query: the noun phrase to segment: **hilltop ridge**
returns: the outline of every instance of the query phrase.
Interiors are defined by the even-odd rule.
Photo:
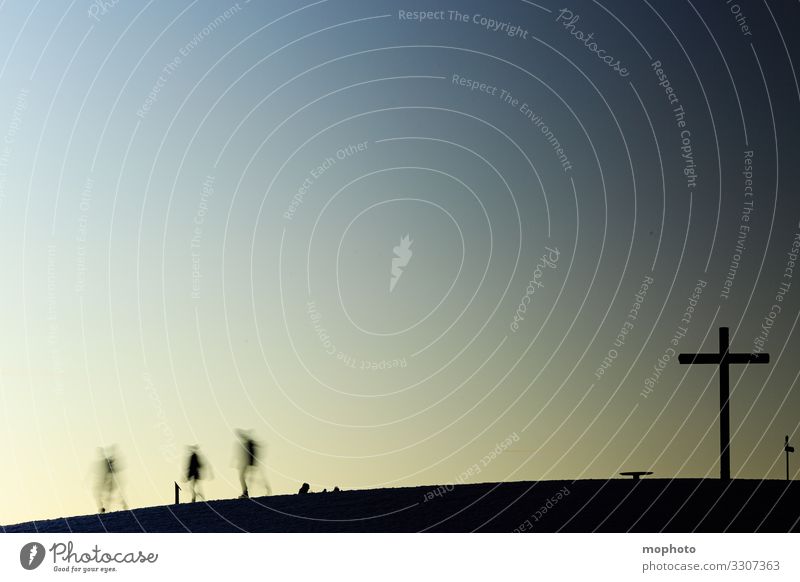
[[[239,500],[223,500],[141,508],[133,510],[22,523],[3,527],[4,532],[416,532],[511,532],[516,531],[563,532],[783,532],[800,531],[800,482],[749,480],[734,480],[728,483],[709,479],[644,479],[639,481],[614,479],[608,480],[552,481],[442,485],[273,496]]]

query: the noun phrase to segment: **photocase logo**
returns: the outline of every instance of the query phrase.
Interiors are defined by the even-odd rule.
[[[44,546],[37,542],[30,542],[23,546],[20,552],[20,562],[23,568],[27,570],[33,570],[40,566],[44,559],[46,552]]]
[[[401,238],[399,245],[394,247],[393,251],[395,255],[392,259],[391,266],[390,292],[392,292],[400,278],[403,272],[403,268],[407,266],[413,254],[410,247],[414,241],[410,239],[408,233]]]

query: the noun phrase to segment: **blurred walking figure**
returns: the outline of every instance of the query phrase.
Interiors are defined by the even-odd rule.
[[[111,445],[106,451],[101,446],[97,449],[99,460],[97,470],[97,482],[95,491],[98,505],[98,509],[100,513],[104,513],[117,497],[123,509],[128,509],[123,494],[119,474],[121,467],[117,457],[115,445]]]
[[[195,502],[198,496],[204,500],[206,499],[200,487],[200,480],[206,478],[210,478],[210,476],[206,477],[206,473],[210,472],[210,467],[207,467],[205,460],[200,454],[198,445],[193,445],[188,447],[189,455],[187,462],[186,475],[186,479],[189,483],[192,497],[192,502]]]
[[[252,438],[250,431],[239,429],[236,432],[239,439],[239,459],[238,464],[239,478],[242,489],[242,493],[240,498],[249,498],[249,491],[247,482],[249,476],[254,473],[264,486],[267,496],[272,492],[259,461],[259,449],[260,445]]]

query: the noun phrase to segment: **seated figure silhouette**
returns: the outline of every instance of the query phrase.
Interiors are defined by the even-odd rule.
[[[305,494],[309,492],[310,487],[308,483],[303,483],[301,487],[298,492],[298,494]]]
[[[259,450],[260,446],[253,438],[250,431],[238,429],[236,433],[239,439],[239,458],[238,467],[240,484],[242,488],[242,493],[239,498],[249,498],[248,477],[254,474],[260,480],[264,487],[268,496],[271,492],[271,489],[261,466],[259,458]]]
[[[97,478],[95,492],[99,513],[104,513],[117,496],[123,509],[127,509],[127,505],[123,494],[119,473],[121,466],[117,458],[115,446],[113,444],[107,451],[100,447],[97,450],[99,458],[97,469]]]
[[[195,502],[198,496],[205,501],[205,497],[202,491],[199,483],[201,479],[206,478],[205,474],[211,471],[204,459],[199,452],[199,447],[196,445],[188,446],[189,456],[187,460],[186,475],[186,479],[189,483],[192,497],[192,502]]]

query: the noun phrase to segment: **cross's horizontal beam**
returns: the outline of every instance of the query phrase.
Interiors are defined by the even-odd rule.
[[[752,354],[746,353],[735,353],[731,354],[728,354],[727,361],[733,364],[764,364],[769,363],[769,354],[765,353]]]
[[[679,355],[679,364],[720,364],[722,360],[720,354],[702,353],[690,354],[692,353],[684,353]]]
[[[679,354],[679,362],[682,364],[722,364],[722,354],[702,353],[693,354],[689,353]],[[769,363],[769,354],[763,353],[754,354],[746,353],[738,353],[730,354],[725,358],[728,364],[762,364]]]

